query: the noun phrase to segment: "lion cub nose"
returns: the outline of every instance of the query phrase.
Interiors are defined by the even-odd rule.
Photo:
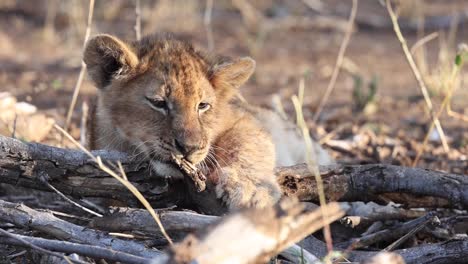
[[[175,139],[175,145],[176,149],[184,155],[184,157],[187,157],[195,151],[200,149],[200,146],[195,144],[189,144],[186,142],[185,142]]]

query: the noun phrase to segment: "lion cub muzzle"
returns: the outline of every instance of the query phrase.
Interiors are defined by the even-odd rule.
[[[207,153],[206,147],[207,145],[204,139],[203,134],[200,127],[193,124],[189,124],[185,123],[182,128],[175,129],[174,138],[174,147],[176,151],[180,153],[183,157],[192,163],[197,164],[202,161],[205,157]]]

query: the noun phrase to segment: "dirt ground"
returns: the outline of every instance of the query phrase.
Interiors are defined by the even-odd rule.
[[[301,78],[305,85],[304,113],[313,134],[339,160],[350,163],[387,163],[411,166],[430,126],[430,117],[422,95],[391,26],[385,7],[373,0],[360,0],[356,24],[336,86],[317,123],[310,121],[326,89],[333,70],[351,6],[351,1],[323,1],[323,6],[313,9],[300,0],[290,1],[262,0],[253,2],[256,18],[254,22],[250,21],[229,1],[214,1],[211,25],[213,32],[214,52],[232,56],[252,56],[257,62],[257,71],[251,81],[241,91],[248,102],[271,106],[272,95],[278,95],[288,115],[293,119],[294,111],[290,97],[297,93]],[[37,107],[39,112],[63,126],[80,68],[82,48],[88,10],[87,1],[60,1],[56,0],[28,1],[3,0],[0,4],[0,92],[9,92],[19,101],[25,101]],[[429,89],[431,97],[437,111],[448,89],[443,87],[452,70],[458,44],[468,41],[468,17],[454,15],[468,9],[468,2],[461,0],[408,1],[400,6],[403,32],[410,47],[425,35],[435,32],[439,35],[417,50],[415,56]],[[444,110],[440,118],[450,149],[447,153],[442,148],[439,135],[433,131],[420,161],[415,166],[460,173],[468,175],[468,123],[465,119],[468,114],[467,70],[463,68],[455,83],[457,87],[451,99],[451,107],[459,116],[449,116]],[[207,31],[204,23],[205,1],[142,1],[142,34],[171,32],[203,49],[207,49]],[[131,40],[135,39],[135,14],[133,1],[96,1],[91,34],[108,33]],[[72,135],[79,139],[82,102],[90,100],[96,92],[90,81],[85,79],[73,118]],[[48,126],[40,142],[60,146],[59,134]],[[27,125],[33,134],[42,129],[42,121],[28,120]],[[370,87],[375,87],[376,95],[361,103],[356,94],[369,95]],[[35,140],[25,135],[18,128],[15,135],[25,140]],[[12,124],[3,124],[8,128],[0,131],[10,137]],[[418,23],[425,16],[424,28]],[[453,17],[458,17],[457,22],[451,22]],[[321,19],[328,23],[317,23]]]

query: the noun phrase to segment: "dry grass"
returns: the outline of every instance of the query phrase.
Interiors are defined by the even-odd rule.
[[[392,20],[393,28],[398,39],[402,46],[403,52],[410,67],[418,83],[424,98],[426,105],[431,117],[432,121],[438,132],[445,152],[448,154],[449,148],[445,134],[440,123],[439,119],[435,113],[434,107],[427,88],[425,83],[419,70],[415,62],[407,45],[407,42],[403,35],[399,26],[397,16],[392,7],[390,0],[386,0],[386,6],[391,19]]]
[[[343,61],[347,46],[348,46],[351,36],[357,12],[358,0],[353,0],[353,4],[350,16],[348,20],[348,26],[345,35],[341,44],[336,62],[331,78],[324,95],[319,104],[315,113],[313,117],[313,122],[317,122],[324,106],[328,100],[335,86]]]
[[[65,131],[68,131],[73,113],[77,100],[84,77],[86,72],[86,65],[82,59],[81,63],[81,67],[79,75],[76,83],[74,89],[72,99],[70,103],[66,118],[65,125]],[[83,43],[83,49],[82,47],[83,51],[85,47],[90,35],[93,15],[94,9],[94,0],[89,0],[89,4],[87,24]]]
[[[298,95],[295,95],[291,98],[296,112],[296,116],[297,124],[303,136],[307,151],[306,154],[306,162],[309,170],[314,174],[317,185],[318,192],[319,196],[320,205],[322,210],[326,204],[326,198],[325,196],[323,182],[318,166],[316,154],[314,150],[313,144],[317,144],[312,141],[310,133],[307,125],[304,118],[302,107],[303,107],[304,93],[304,80],[302,79],[300,83]],[[324,236],[327,243],[327,247],[329,252],[333,252],[333,246],[330,227],[327,223],[327,219],[323,219],[324,225]],[[322,212],[323,215],[326,216],[326,212]]]

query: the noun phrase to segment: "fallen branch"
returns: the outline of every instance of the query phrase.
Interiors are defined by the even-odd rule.
[[[411,219],[423,216],[427,213],[423,211],[409,210],[400,208],[389,205],[382,206],[372,202],[368,203],[357,202],[349,203],[350,209],[346,211],[347,215],[340,220],[340,223],[352,228],[359,227],[361,228],[370,226],[373,223],[378,221]]]
[[[132,241],[120,239],[110,236],[103,232],[82,227],[65,221],[54,216],[50,213],[37,211],[21,204],[12,203],[0,200],[0,220],[11,223],[17,226],[31,228],[43,232],[56,238],[66,240],[71,242],[75,242],[103,247],[113,248],[113,250],[125,252],[137,256],[149,258],[159,256],[163,253],[159,251],[146,248],[143,244]]]
[[[87,262],[79,261],[71,260],[71,259],[64,255],[50,251],[39,246],[40,245],[35,245],[28,241],[22,236],[8,232],[1,228],[0,229],[0,235],[7,236],[10,242],[15,245],[25,246],[35,250],[43,254],[52,256],[57,257],[64,260],[69,263],[87,264],[85,263]],[[0,236],[0,240],[1,242],[1,238]]]
[[[450,207],[468,208],[468,177],[461,175],[440,172],[416,168],[412,168],[381,164],[372,164],[370,165],[350,165],[338,166],[333,168],[321,167],[321,172],[328,200],[337,201],[378,201],[378,194],[395,193],[401,193],[410,194],[414,196],[427,196],[443,198],[448,201]],[[314,178],[305,165],[301,164],[295,166],[279,168],[276,171],[276,175],[285,195],[298,197],[301,201],[318,201],[316,184]]]
[[[28,244],[45,249],[57,252],[68,253],[75,253],[92,258],[103,259],[122,262],[130,264],[138,264],[149,263],[151,259],[140,257],[133,255],[98,246],[88,245],[48,239],[19,235],[14,233],[14,236],[20,238],[28,243]],[[30,247],[20,241],[12,238],[0,237],[0,244],[7,245],[12,245],[24,247]],[[71,261],[75,260],[70,259]]]
[[[384,230],[356,239],[351,245],[351,249],[357,249],[366,247],[382,241],[392,241],[405,235],[413,232],[411,231],[419,229],[422,225],[422,227],[429,223],[432,223],[436,217],[431,213],[428,214],[415,220],[413,220],[405,223],[395,227]]]
[[[46,172],[50,184],[64,194],[74,197],[105,197],[125,202],[130,206],[138,206],[140,202],[116,180],[108,176],[81,151],[62,149],[34,143],[25,143],[11,138],[0,136],[0,182],[28,188],[50,191],[38,178],[39,172]],[[459,175],[422,169],[380,164],[373,165],[348,165],[320,168],[328,201],[380,201],[378,195],[393,193],[405,194],[416,196],[436,197],[447,201],[447,207],[468,209],[468,177]],[[194,185],[176,181],[169,184],[161,177],[152,177],[147,163],[130,161],[124,153],[97,151],[92,153],[108,162],[115,164],[120,160],[129,179],[155,208],[165,208],[176,204],[187,209],[187,205],[195,206],[202,211],[217,214],[223,211],[221,204],[214,197],[212,186],[207,185],[207,191],[196,193]],[[305,164],[278,168],[275,172],[285,195],[298,197],[302,201],[319,201],[315,179]],[[411,198],[397,202],[419,206]]]

